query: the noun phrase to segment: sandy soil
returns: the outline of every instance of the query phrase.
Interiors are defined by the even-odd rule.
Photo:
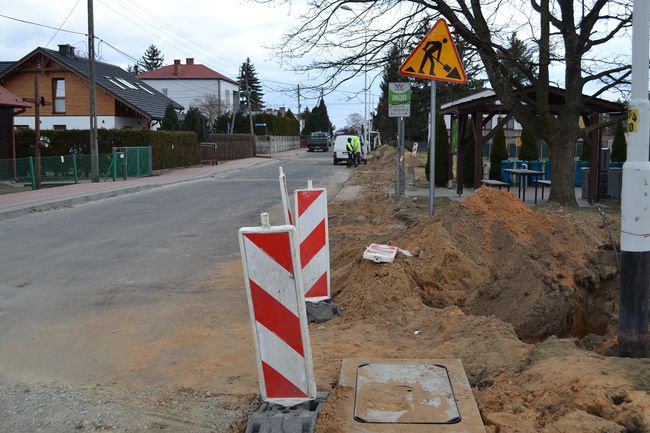
[[[608,234],[596,209],[568,210],[548,205],[529,208],[509,192],[483,188],[464,201],[441,201],[434,220],[426,219],[426,202],[410,198],[397,203],[385,196],[385,187],[393,179],[394,149],[383,146],[367,166],[360,167],[347,184],[364,185],[363,199],[332,203],[329,210],[334,299],[343,310],[343,317],[310,327],[318,387],[332,393],[316,429],[322,433],[343,433],[343,389],[337,387],[341,359],[351,357],[419,358],[461,358],[488,432],[650,432],[650,359],[623,359],[614,356],[616,344],[618,272]],[[372,242],[393,244],[417,252],[414,258],[399,255],[394,264],[376,264],[362,259],[363,249]],[[619,217],[611,210],[608,217],[615,222]]]

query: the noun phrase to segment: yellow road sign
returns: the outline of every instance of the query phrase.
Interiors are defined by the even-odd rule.
[[[450,33],[446,21],[441,19],[435,24],[406,60],[400,67],[400,73],[407,76],[426,79],[449,82],[459,84],[463,84],[467,82],[467,75],[461,63],[459,55]]]

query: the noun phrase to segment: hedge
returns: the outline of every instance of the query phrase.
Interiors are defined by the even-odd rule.
[[[98,129],[98,148],[99,154],[110,154],[113,147],[125,147],[152,146],[153,162],[153,170],[194,165],[200,164],[199,147],[196,133],[184,131],[119,130]],[[47,148],[41,147],[42,156],[52,156],[67,155],[75,151],[80,154],[90,154],[89,130],[67,130],[63,131],[43,130],[40,136],[49,138],[50,142]],[[33,156],[33,144],[35,140],[35,131],[30,129],[18,129],[16,133],[16,153],[19,158]]]

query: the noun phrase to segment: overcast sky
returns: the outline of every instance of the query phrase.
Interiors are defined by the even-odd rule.
[[[302,91],[301,108],[312,108],[318,103],[318,92],[304,90],[305,85],[314,85],[314,80],[307,76],[294,74],[278,63],[278,58],[271,47],[279,42],[287,31],[297,24],[304,5],[304,0],[278,1],[275,6],[259,4],[248,0],[94,0],[95,35],[103,41],[98,44],[98,54],[102,61],[126,67],[141,57],[148,46],[153,43],[163,52],[166,64],[172,64],[174,59],[194,58],[196,63],[203,64],[235,80],[240,66],[249,56],[263,85],[264,103],[270,108],[287,107],[296,113],[298,109],[297,86],[301,85]],[[18,60],[38,46],[57,49],[57,45],[67,43],[75,46],[80,53],[86,53],[87,11],[87,0],[0,0],[0,47],[0,60]],[[353,113],[364,114],[363,76],[345,83],[336,91],[324,97],[331,119],[337,128],[346,126],[346,118]],[[601,46],[596,57],[609,56],[612,61],[629,63],[630,47],[630,32],[605,46]],[[369,74],[369,112],[376,106],[379,95],[379,80],[375,71]],[[500,14],[506,20],[526,22],[529,18],[523,10],[506,7]],[[552,79],[562,85],[564,70],[559,65],[552,68]],[[518,37],[525,38],[526,26],[518,26],[522,32]],[[381,20],[391,17],[382,17],[372,26],[382,28]],[[56,31],[59,27],[80,34]],[[38,22],[38,26],[15,20]],[[615,99],[621,95],[612,94],[604,96]],[[586,93],[594,91],[587,85]]]
[[[135,61],[127,56],[139,59],[150,44],[155,44],[165,56],[165,64],[172,64],[174,59],[194,58],[196,63],[203,64],[235,80],[240,66],[249,56],[263,84],[264,101],[268,107],[287,107],[296,112],[298,107],[297,84],[311,84],[308,77],[289,72],[280,65],[270,47],[279,41],[284,33],[297,22],[302,2],[297,1],[273,7],[243,0],[94,0],[95,35],[107,43],[99,43],[97,50],[102,61],[126,67]],[[59,29],[87,34],[87,0],[0,0],[0,26],[0,61],[18,60],[38,46],[56,49],[58,44],[70,43],[81,53],[87,53],[86,36],[55,30]],[[347,115],[357,112],[363,115],[363,79],[359,78],[325,98],[331,120],[338,127],[345,126]],[[302,91],[301,109],[317,104],[317,92],[307,93]],[[6,17],[42,24],[54,29],[12,20]],[[372,98],[376,106],[378,89],[371,89]],[[125,54],[116,51],[107,44],[114,46]]]

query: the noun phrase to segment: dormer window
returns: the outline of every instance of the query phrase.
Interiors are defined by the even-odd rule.
[[[53,90],[53,113],[65,113],[66,109],[65,102],[65,79],[54,78],[52,86]]]

